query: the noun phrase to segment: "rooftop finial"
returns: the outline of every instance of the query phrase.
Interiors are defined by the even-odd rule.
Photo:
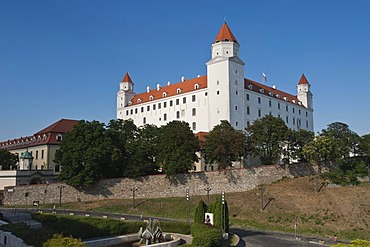
[[[226,23],[226,16],[224,16],[224,23]]]

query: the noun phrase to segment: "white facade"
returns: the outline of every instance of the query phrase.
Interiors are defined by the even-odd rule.
[[[239,44],[225,22],[212,46],[212,58],[207,64],[207,75],[173,84],[169,83],[164,86],[159,85],[154,89],[147,88],[146,92],[138,94],[134,92],[133,82],[127,73],[120,84],[120,89],[117,94],[117,119],[132,119],[137,126],[141,126],[145,124],[163,125],[174,120],[179,120],[188,122],[191,129],[196,133],[202,131],[208,132],[223,119],[229,121],[234,128],[243,130],[255,121],[269,114],[283,119],[289,128],[296,130],[303,129],[313,131],[313,113],[312,94],[310,90],[310,85],[303,74],[297,86],[297,95],[293,95],[248,79],[244,78],[244,63],[239,57]]]

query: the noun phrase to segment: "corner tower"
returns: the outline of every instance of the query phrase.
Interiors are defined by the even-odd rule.
[[[311,86],[308,81],[304,74],[302,74],[297,86],[297,96],[298,100],[300,100],[305,107],[311,110],[313,110],[313,95],[311,91],[310,90],[310,86]]]
[[[117,119],[122,119],[123,113],[124,108],[128,105],[129,101],[133,98],[135,94],[134,89],[134,83],[133,83],[131,78],[128,73],[126,73],[119,85],[119,90],[117,93],[117,110],[116,108],[117,115]]]
[[[208,127],[210,130],[222,120],[226,120],[230,122],[233,127],[237,129],[244,129],[245,125],[244,116],[244,67],[245,63],[239,58],[239,44],[235,37],[228,26],[225,21],[222,26],[217,36],[212,45],[211,49],[212,59],[206,63],[207,67],[208,99],[209,104],[208,119]]]

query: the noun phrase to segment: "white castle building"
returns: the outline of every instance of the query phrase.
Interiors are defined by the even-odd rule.
[[[271,87],[244,77],[244,63],[239,56],[239,43],[225,22],[212,45],[212,59],[206,63],[207,69],[207,75],[187,80],[183,77],[179,83],[172,83],[168,82],[166,86],[158,84],[154,89],[147,88],[146,92],[134,93],[134,83],[127,72],[120,84],[117,96],[117,119],[132,119],[137,126],[141,126],[145,124],[164,125],[170,121],[177,120],[188,122],[194,133],[201,132],[208,132],[223,119],[229,121],[234,128],[243,130],[255,121],[269,114],[283,119],[288,127],[294,130],[303,129],[313,131],[313,96],[310,90],[310,85],[303,73],[297,85],[297,96],[278,90],[275,86]]]

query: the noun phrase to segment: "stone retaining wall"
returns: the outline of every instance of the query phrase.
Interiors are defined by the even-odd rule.
[[[308,175],[313,173],[314,169],[309,165],[305,164],[296,164],[294,165],[284,166],[277,165],[248,168],[232,169],[224,171],[218,171],[198,172],[186,174],[180,174],[168,180],[164,175],[157,175],[147,176],[136,179],[112,179],[102,180],[94,186],[85,191],[80,191],[63,183],[57,183],[22,186],[14,187],[11,193],[5,187],[4,194],[4,199],[3,203],[7,205],[15,205],[26,204],[31,206],[33,201],[39,201],[40,204],[59,204],[61,194],[62,202],[89,201],[107,199],[113,199],[132,198],[132,188],[137,188],[135,194],[135,198],[179,197],[184,196],[186,189],[189,189],[190,196],[195,195],[205,195],[205,187],[212,187],[211,194],[218,194],[222,192],[240,192],[250,190],[255,188],[261,184],[268,184],[286,177],[295,177]]]

